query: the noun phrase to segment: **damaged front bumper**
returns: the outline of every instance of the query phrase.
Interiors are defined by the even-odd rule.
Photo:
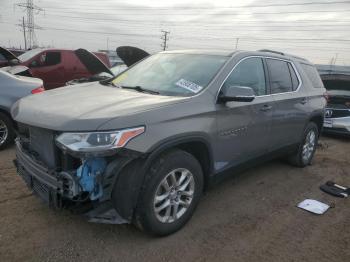
[[[16,139],[16,154],[17,158],[15,162],[18,174],[22,177],[30,189],[51,207],[56,209],[67,208],[85,216],[89,221],[102,223],[117,224],[130,223],[130,219],[125,219],[120,215],[112,204],[111,197],[114,183],[115,183],[117,174],[126,164],[130,162],[130,158],[120,158],[119,161],[115,161],[108,164],[105,169],[103,175],[103,181],[101,181],[101,186],[103,189],[103,194],[97,199],[86,198],[83,202],[80,198],[78,202],[71,198],[67,197],[67,187],[70,187],[62,173],[56,170],[53,170],[45,166],[42,162],[31,155],[22,145],[20,139]]]

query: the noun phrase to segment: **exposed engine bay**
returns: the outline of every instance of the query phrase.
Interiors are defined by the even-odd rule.
[[[76,199],[82,200],[82,198],[93,200],[96,200],[102,197],[103,193],[102,180],[102,176],[105,170],[107,164],[105,159],[101,158],[91,158],[82,160],[82,165],[75,171],[69,172],[60,172],[59,175],[63,183],[63,196],[69,199],[75,200]],[[88,194],[85,196],[83,195]]]

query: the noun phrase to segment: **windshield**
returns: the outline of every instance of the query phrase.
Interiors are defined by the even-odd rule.
[[[229,57],[214,55],[192,54],[174,54],[160,53],[152,56],[142,61],[116,77],[112,82],[114,84],[121,87],[127,87],[136,89],[140,88],[154,91],[162,95],[187,96],[191,96],[198,93],[206,87]]]
[[[18,57],[19,60],[23,62],[27,61],[35,56],[41,52],[43,51],[40,49],[33,49],[31,50],[30,50],[26,52],[19,56]]]

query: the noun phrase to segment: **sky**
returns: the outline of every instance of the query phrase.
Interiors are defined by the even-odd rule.
[[[324,0],[290,0],[286,1],[268,0],[261,1],[255,0],[217,0],[213,1],[203,0],[105,0],[34,0],[35,4],[44,10],[35,13],[35,24],[42,29],[35,30],[38,44],[42,46],[53,46],[59,48],[85,48],[93,51],[101,49],[112,49],[124,45],[133,45],[152,53],[161,52],[161,30],[170,31],[167,50],[184,49],[207,49],[234,50],[248,50],[269,49],[289,53],[307,58],[314,63],[323,64],[334,63],[338,65],[350,66],[350,1]],[[24,47],[23,33],[18,25],[26,14],[23,8],[16,5],[27,0],[0,0],[0,46]]]

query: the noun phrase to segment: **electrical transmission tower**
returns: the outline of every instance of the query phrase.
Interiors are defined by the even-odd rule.
[[[163,49],[164,52],[166,50],[168,46],[167,43],[169,39],[169,36],[168,36],[170,33],[170,31],[161,30],[161,31],[163,34],[161,37],[161,38],[163,41],[161,45],[161,46]]]
[[[35,29],[42,29],[34,23],[34,15],[39,13],[44,10],[34,4],[34,0],[28,0],[24,3],[18,3],[17,6],[24,8],[24,9],[26,13],[26,20],[21,25],[21,27],[23,27],[25,42],[25,46],[27,46],[27,48],[32,48],[37,46],[37,41],[35,33]]]

